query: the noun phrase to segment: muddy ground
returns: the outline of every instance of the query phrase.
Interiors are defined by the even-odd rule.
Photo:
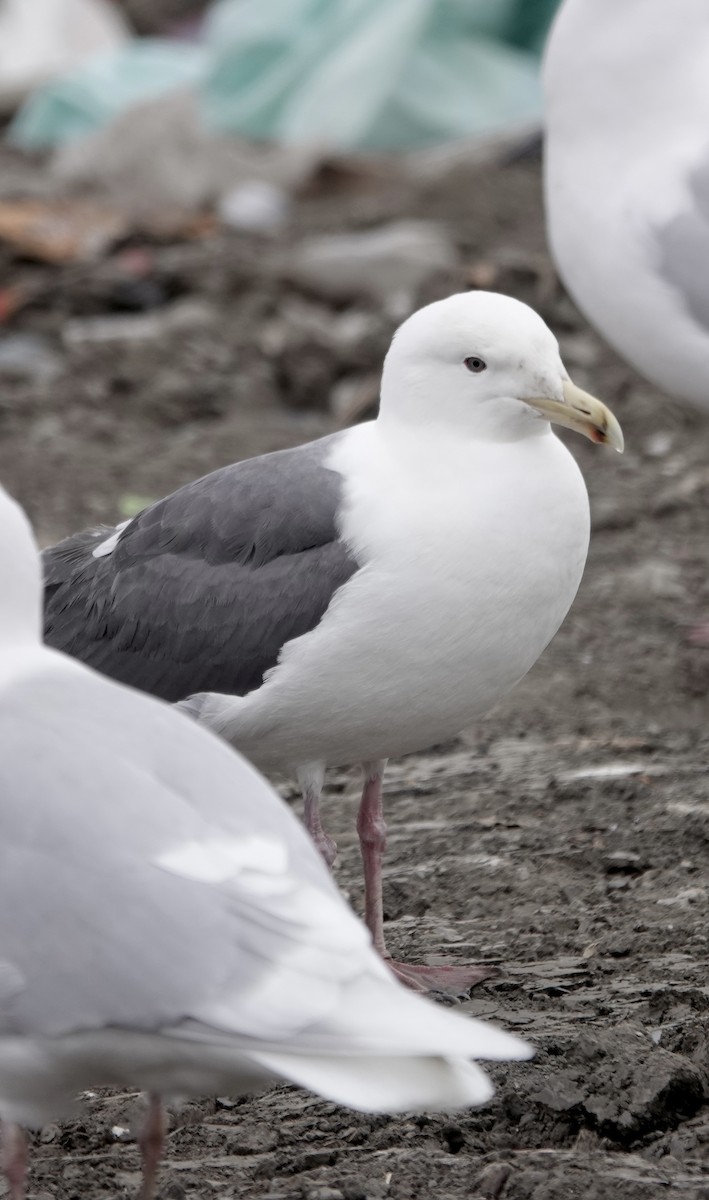
[[[571,438],[593,500],[594,530],[586,577],[567,623],[537,666],[504,705],[454,743],[391,765],[387,795],[390,841],[385,896],[389,944],[402,957],[492,960],[504,973],[454,1003],[524,1033],[539,1049],[532,1063],[492,1068],[499,1091],[487,1109],[452,1116],[362,1117],[284,1086],[254,1101],[209,1100],[174,1111],[160,1194],[166,1200],[202,1197],[284,1200],[483,1200],[709,1198],[709,947],[707,939],[709,828],[707,695],[709,650],[691,644],[690,630],[709,613],[709,472],[706,467],[709,421],[654,393],[594,337],[557,285],[545,256],[537,159],[483,172],[468,168],[426,186],[390,179],[355,187],[332,176],[297,201],[292,225],[274,241],[221,232],[196,241],[140,242],[138,259],[119,248],[95,266],[48,267],[1,248],[3,278],[33,297],[5,322],[5,335],[32,332],[49,354],[44,375],[5,370],[0,391],[0,479],[26,505],[44,543],[89,522],[130,515],[142,502],[229,460],[315,437],[337,426],[328,398],[367,394],[402,303],[417,304],[473,282],[488,282],[534,303],[558,333],[573,377],[611,403],[626,429],[625,457]],[[442,221],[455,242],[459,265],[388,308],[357,297],[338,308],[287,280],[283,265],[290,243],[306,232],[363,228],[401,215]],[[32,1160],[32,1197],[128,1197],[139,1183],[131,1132],[136,1096],[96,1095],[81,1119],[37,1137]],[[178,333],[104,345],[81,340],[75,323],[90,316],[161,310],[180,300],[197,306],[197,317]],[[326,812],[341,849],[337,878],[356,906],[362,903],[355,825],[357,780],[334,774]],[[359,313],[358,336],[333,344],[332,322]],[[8,195],[31,170],[10,156],[2,179]]]

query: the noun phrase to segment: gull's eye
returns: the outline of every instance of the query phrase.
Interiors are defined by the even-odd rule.
[[[470,356],[464,359],[464,364],[469,371],[473,373],[480,373],[487,369],[487,363],[478,356]]]

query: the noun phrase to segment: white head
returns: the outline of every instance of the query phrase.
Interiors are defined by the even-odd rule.
[[[42,573],[38,551],[30,525],[21,507],[0,486],[0,650],[4,647],[15,649],[18,643],[35,644],[42,638]]]
[[[606,441],[622,450],[622,435],[616,420],[606,407],[571,383],[561,360],[558,343],[542,319],[529,306],[504,295],[484,291],[457,294],[418,310],[397,330],[385,360],[382,382],[380,421],[450,429],[453,435],[502,442],[549,433],[549,420],[575,429],[596,441]]]

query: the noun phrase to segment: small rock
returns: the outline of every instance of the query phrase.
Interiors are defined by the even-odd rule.
[[[11,380],[38,380],[51,381],[60,374],[63,366],[61,358],[53,350],[46,339],[34,334],[11,334],[0,340],[0,378]]]
[[[115,1140],[123,1142],[131,1142],[135,1140],[133,1132],[130,1128],[119,1125],[115,1125],[111,1127],[111,1135]]]
[[[237,1129],[234,1134],[229,1136],[228,1153],[239,1155],[249,1155],[269,1152],[278,1146],[278,1135],[276,1129],[264,1124],[254,1126],[244,1126]]]
[[[638,873],[642,871],[644,866],[642,858],[638,853],[628,850],[616,850],[604,855],[603,864],[605,871],[609,874],[617,873],[630,874]]]
[[[160,1193],[164,1200],[186,1200],[187,1193],[184,1188],[178,1183],[173,1181],[162,1187]]]
[[[502,1195],[512,1171],[510,1164],[504,1162],[488,1164],[483,1170],[477,1180],[476,1187],[480,1194],[487,1199],[495,1200]]]
[[[309,1190],[306,1194],[308,1200],[345,1200],[344,1193],[339,1189],[326,1186],[320,1186]]]
[[[700,1070],[688,1057],[660,1048],[644,1027],[628,1022],[611,1028],[587,1031],[573,1043],[566,1047],[567,1065],[553,1075],[553,1079],[532,1093],[529,1098],[555,1116],[571,1110],[576,1126],[594,1129],[601,1137],[611,1138],[623,1146],[654,1130],[673,1129],[684,1118],[693,1116],[701,1107],[704,1097],[704,1079]]]
[[[615,935],[602,939],[599,945],[599,953],[618,958],[627,956],[631,954],[635,948],[635,944],[632,938],[628,936],[618,935]]]
[[[313,1169],[318,1167],[330,1165],[336,1160],[336,1151],[323,1149],[321,1150],[310,1150],[305,1152],[299,1157],[296,1169],[298,1173]]]

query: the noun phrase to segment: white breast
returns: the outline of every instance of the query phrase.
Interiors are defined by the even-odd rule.
[[[527,672],[560,625],[578,589],[588,548],[589,520],[586,487],[572,457],[552,433],[505,445],[453,441],[405,450],[388,442],[377,423],[359,428],[340,445],[333,462],[347,483],[342,529],[363,567],[338,593],[318,628],[288,644],[263,686],[244,701],[237,744],[258,762],[290,768],[310,759],[346,764],[407,753],[454,734],[491,706]]]

